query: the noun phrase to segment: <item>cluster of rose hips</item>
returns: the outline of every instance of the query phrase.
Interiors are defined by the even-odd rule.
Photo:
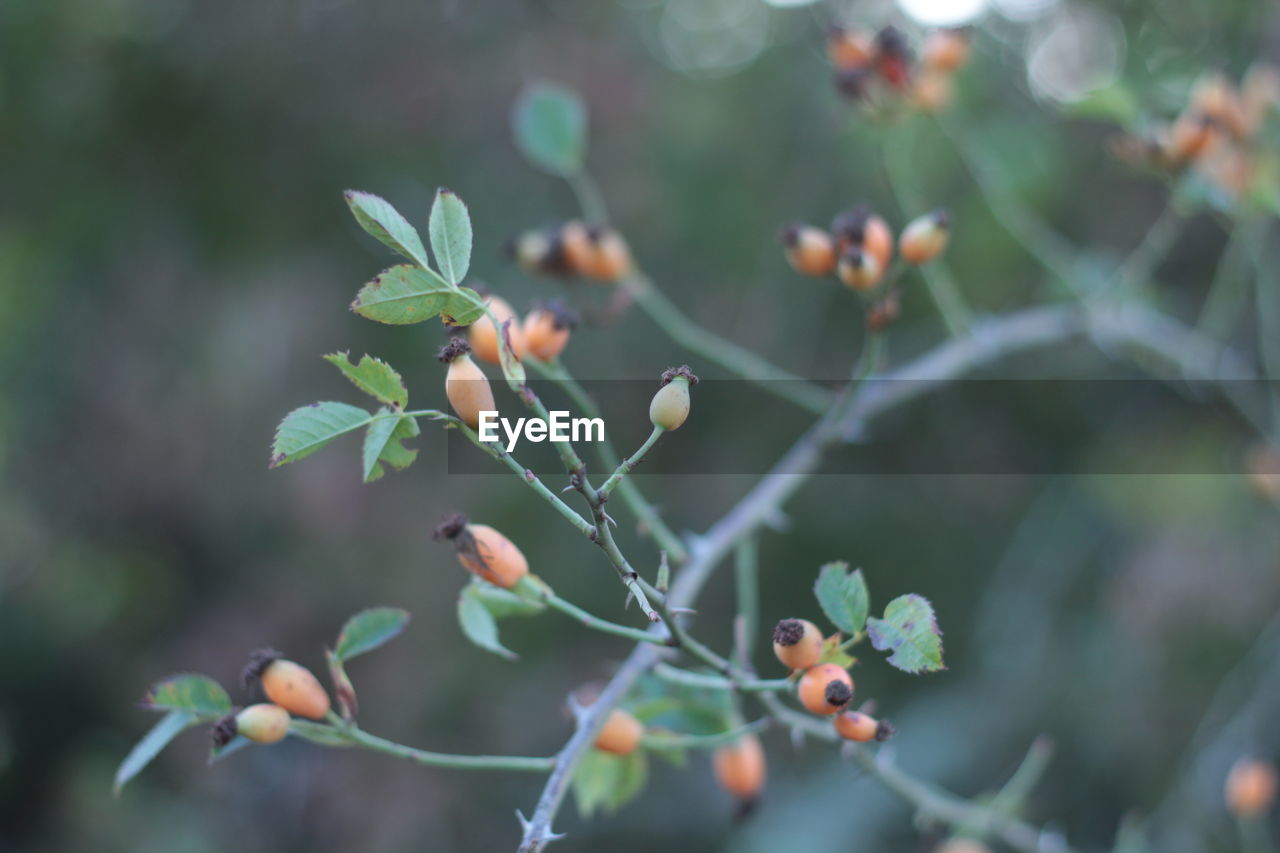
[[[827,56],[835,71],[835,83],[839,92],[855,102],[877,104],[885,101],[904,102],[926,112],[938,111],[951,100],[952,75],[967,63],[970,53],[970,37],[967,30],[955,29],[934,30],[927,35],[921,49],[918,63],[906,35],[896,27],[889,25],[876,32],[860,28],[834,26],[829,29],[826,42]]]
[[[1179,173],[1192,168],[1229,197],[1238,197],[1253,187],[1258,177],[1258,148],[1259,134],[1268,116],[1280,103],[1280,74],[1274,66],[1255,62],[1238,87],[1220,71],[1205,73],[1194,83],[1182,112],[1170,123],[1157,125],[1145,134],[1125,134],[1112,139],[1112,152],[1126,161],[1147,165],[1168,173]]]
[[[875,292],[884,279],[894,254],[894,237],[886,221],[864,204],[835,216],[829,231],[808,224],[794,223],[785,226],[779,234],[789,264],[799,273],[813,277],[824,277],[834,274],[850,289],[867,296],[879,296]],[[898,240],[898,256],[907,264],[914,266],[927,263],[945,250],[950,234],[950,217],[946,210],[939,209],[912,220],[903,230]],[[898,291],[891,289],[877,299],[868,315],[868,326],[873,329],[883,328],[897,318],[899,311]]]
[[[324,719],[330,711],[330,698],[317,678],[307,668],[284,658],[280,653],[270,649],[260,649],[253,652],[243,674],[243,682],[247,689],[258,683],[268,702],[250,705],[232,712],[216,722],[211,733],[215,746],[221,749],[238,735],[261,745],[279,742],[288,734],[291,715],[316,720]]]
[[[471,353],[489,364],[501,364],[499,337],[505,334],[511,353],[519,360],[529,356],[545,363],[555,360],[567,345],[571,332],[578,322],[577,314],[562,302],[554,300],[536,305],[522,321],[510,304],[497,295],[489,295],[484,298],[489,311],[468,328],[466,340],[456,336],[439,352],[438,359],[449,365],[446,380],[446,395],[458,416],[472,428],[477,428],[480,411],[496,411],[492,390],[484,373],[470,357]]]
[[[457,550],[457,557],[462,566],[485,581],[505,589],[511,589],[529,574],[528,561],[519,548],[507,537],[489,525],[471,523],[462,514],[452,514],[436,528],[434,539],[451,541]],[[756,799],[763,788],[766,775],[765,757],[762,745],[754,735],[745,735],[732,743],[718,747],[713,754],[713,767],[717,780],[724,789],[744,803]],[[625,709],[615,708],[610,713],[598,734],[594,745],[597,749],[617,755],[628,755],[640,747],[645,731],[643,723]],[[664,408],[670,406],[688,413],[688,397],[686,389],[683,394],[672,392],[672,400],[656,397],[654,404]],[[687,369],[672,371],[677,375],[660,390],[659,396],[668,388],[687,389]]]
[[[886,720],[878,720],[867,713],[846,710],[854,695],[854,682],[848,671],[834,663],[822,662],[827,641],[814,623],[801,619],[785,619],[776,624],[773,635],[773,649],[778,660],[793,671],[802,673],[798,682],[797,695],[802,705],[812,713],[824,716],[835,715],[833,719],[835,729],[842,738],[858,742],[885,741],[895,733],[894,727]]]
[[[559,277],[577,276],[590,281],[605,283],[614,283],[626,277],[632,270],[632,261],[629,247],[620,233],[609,226],[588,224],[573,220],[556,226],[524,232],[508,242],[508,250],[511,257],[528,272]]]

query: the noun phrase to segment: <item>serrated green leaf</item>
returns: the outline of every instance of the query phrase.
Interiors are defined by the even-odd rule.
[[[941,636],[931,604],[922,596],[910,594],[893,599],[886,607],[883,619],[869,618],[867,622],[867,632],[874,648],[881,651],[893,651],[887,662],[900,669],[911,674],[945,669]]]
[[[440,316],[448,325],[470,325],[483,314],[483,299],[469,288],[455,288],[433,271],[409,265],[399,265],[385,270],[361,288],[351,306],[352,310],[359,315],[378,322],[395,325],[414,324]]]
[[[388,416],[371,422],[366,433],[362,449],[363,478],[366,483],[380,478],[384,472],[382,467],[379,463],[388,443],[392,440],[393,435],[403,417],[392,417]],[[384,407],[378,414],[391,415],[392,411]]]
[[[338,636],[333,654],[340,661],[345,661],[375,649],[399,635],[410,621],[409,612],[400,608],[388,607],[376,607],[360,611],[347,620]]]
[[[497,621],[506,618],[535,615],[543,611],[547,606],[539,600],[523,597],[510,590],[499,587],[473,576],[471,586],[474,593]]]
[[[201,718],[196,712],[175,710],[168,713],[137,743],[122,762],[116,773],[113,786],[113,791],[117,796],[125,784],[135,776],[153,760],[178,734],[199,722]]]
[[[601,809],[609,813],[615,812],[641,792],[647,780],[648,762],[646,754],[639,750],[626,755],[617,755],[593,749],[587,752],[580,761],[574,773],[572,785],[579,814],[586,818]]]
[[[462,589],[458,602],[457,611],[459,622],[465,636],[474,644],[480,648],[498,655],[508,660],[515,660],[519,657],[500,643],[496,619],[483,602],[473,586],[469,585]]]
[[[145,695],[141,704],[148,709],[191,712],[202,718],[221,717],[230,711],[232,706],[228,694],[220,684],[207,676],[195,674],[181,674],[161,681],[152,686]]]
[[[443,187],[437,191],[429,218],[429,236],[432,250],[443,279],[455,285],[460,284],[468,273],[473,241],[472,227],[467,207],[457,195]]]
[[[316,403],[296,409],[288,414],[277,428],[271,454],[270,467],[274,468],[303,458],[344,434],[360,429],[372,420],[371,414],[366,410],[343,403],[330,401]]]
[[[396,470],[403,470],[413,463],[418,455],[418,450],[404,447],[402,440],[420,435],[420,429],[415,418],[403,417],[398,420],[389,440],[385,443],[371,472],[366,475],[366,482],[377,481],[385,473],[383,463],[389,465]]]
[[[402,409],[406,407],[408,402],[408,391],[400,374],[384,361],[367,355],[363,356],[358,364],[351,364],[348,352],[338,352],[322,356],[325,360],[336,366],[356,387],[375,398],[384,404]]]
[[[834,626],[849,634],[856,634],[863,629],[869,609],[869,595],[861,569],[850,573],[848,565],[843,560],[822,565],[815,586],[815,595],[824,613]]]
[[[513,126],[517,145],[526,158],[535,166],[557,176],[568,176],[580,170],[585,156],[587,129],[586,111],[582,101],[574,92],[558,86],[543,84],[527,88],[516,103],[513,114]]]
[[[289,734],[322,746],[340,748],[346,748],[354,745],[350,738],[341,730],[331,725],[311,722],[294,718],[290,720],[289,729]]]
[[[390,203],[378,196],[363,191],[349,190],[343,195],[357,221],[365,231],[389,247],[423,267],[429,269],[429,264],[425,248],[417,231]]]

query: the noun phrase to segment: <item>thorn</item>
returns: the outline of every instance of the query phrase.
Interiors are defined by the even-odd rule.
[[[634,590],[628,588],[627,596],[624,601],[624,610],[628,610],[635,596]]]
[[[802,748],[805,740],[805,732],[799,727],[792,727],[790,731],[790,735],[792,743],[794,749],[798,750]]]
[[[523,815],[520,809],[516,808],[515,813],[522,829],[522,834],[527,834],[532,828],[532,822]]]
[[[608,513],[601,509],[600,512],[604,519],[611,525],[616,528],[618,524]]]

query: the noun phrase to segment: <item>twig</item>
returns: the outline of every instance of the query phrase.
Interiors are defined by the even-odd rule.
[[[664,662],[659,662],[654,668],[654,673],[665,680],[693,687],[721,690],[730,690],[749,693],[787,691],[793,689],[796,683],[789,679],[735,679],[723,676],[680,669]]]
[[[291,733],[318,744],[329,746],[352,746],[401,758],[426,766],[462,769],[545,772],[554,766],[554,757],[495,756],[491,755],[460,755],[434,752],[410,747],[371,734],[331,713],[327,717],[330,725],[293,720],[290,729]]]
[[[663,427],[655,426],[647,439],[635,453],[617,466],[615,470],[599,488],[596,496],[601,500],[607,499],[611,493],[642,460],[647,453],[666,431]]]
[[[619,494],[665,553],[676,563],[683,563],[688,557],[687,549],[682,541],[666,523],[650,502],[646,500],[632,478],[624,478],[618,488]],[[528,363],[536,372],[557,384],[588,418],[601,418],[602,414],[594,399],[579,384],[561,362],[543,363],[531,359]],[[604,441],[595,443],[598,456],[606,469],[616,469],[620,463],[620,458],[606,432]]]
[[[749,723],[734,727],[726,731],[709,735],[697,735],[661,732],[651,732],[644,735],[641,742],[644,748],[658,750],[713,749],[718,746],[735,742],[746,735],[761,731],[769,727],[773,722],[771,718],[766,717]]]

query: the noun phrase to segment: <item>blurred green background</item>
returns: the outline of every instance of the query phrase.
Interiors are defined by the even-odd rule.
[[[775,8],[756,0],[669,0],[415,3],[402,0],[5,0],[0,7],[0,851],[431,851],[513,849],[541,779],[432,770],[291,742],[206,767],[203,737],[189,732],[114,800],[112,772],[153,718],[134,706],[149,683],[173,671],[204,671],[232,687],[248,650],[268,644],[315,668],[344,618],[362,605],[403,605],[416,617],[404,638],[351,666],[368,730],[439,751],[551,754],[569,733],[564,694],[607,675],[628,647],[551,615],[503,626],[517,665],[472,648],[453,619],[461,570],[428,533],[442,512],[458,508],[507,532],[560,593],[607,617],[633,620],[599,555],[507,476],[447,476],[443,436],[425,425],[416,466],[363,486],[352,440],[277,472],[265,468],[272,428],[287,410],[314,400],[358,397],[319,355],[343,349],[385,357],[405,374],[415,404],[440,406],[439,327],[381,328],[346,311],[354,291],[389,259],[352,221],[340,193],[351,186],[382,194],[420,224],[440,183],[467,199],[477,232],[474,272],[520,307],[561,289],[510,269],[499,248],[512,232],[574,215],[569,190],[524,164],[509,139],[508,108],[526,83],[550,79],[581,91],[591,109],[591,165],[640,261],[670,296],[701,323],[815,379],[844,375],[859,346],[860,310],[845,290],[800,279],[786,268],[772,235],[784,220],[819,221],[861,199],[904,221],[883,181],[876,136],[832,90],[820,42],[829,18],[915,24],[879,2]],[[1239,753],[1280,754],[1280,529],[1241,477],[820,477],[790,506],[790,530],[762,537],[764,620],[817,613],[809,591],[818,564],[839,557],[865,568],[876,600],[915,590],[935,601],[946,635],[949,671],[917,680],[870,659],[856,676],[903,732],[894,745],[904,767],[969,795],[1000,786],[1036,734],[1053,737],[1059,753],[1030,810],[1086,849],[1107,849],[1125,813],[1156,814],[1157,851],[1238,850],[1219,795],[1225,769]],[[1002,181],[1077,243],[1080,269],[1109,269],[1161,210],[1166,189],[1106,155],[1107,123],[1064,117],[1057,101],[1118,78],[1158,113],[1208,66],[1239,75],[1257,56],[1280,56],[1280,9],[1255,0],[1005,1],[986,10],[951,121],[1001,165]],[[659,764],[646,794],[616,816],[583,824],[565,807],[562,850],[926,850],[904,807],[817,744],[794,750],[784,732],[769,733],[770,792],[755,819],[737,827],[702,755],[683,772]],[[959,226],[949,262],[968,296],[983,311],[1003,311],[1047,296],[1046,276],[998,224],[937,128],[914,124],[916,192],[951,209]],[[617,327],[579,331],[565,361],[582,378],[645,378],[690,358],[637,311]],[[1159,303],[1179,316],[1195,316],[1226,237],[1218,222],[1197,216],[1160,271]],[[664,475],[640,479],[679,529],[703,530],[750,485],[750,477]],[[1165,457],[1170,471],[1215,449],[1213,420],[1171,393],[1168,417],[1130,437],[1133,447]],[[898,361],[942,334],[920,287],[910,288],[892,347]],[[1106,362],[1075,347],[1002,368],[1012,375],[1108,372]],[[722,576],[709,587],[696,626],[702,638],[727,649],[732,583]],[[655,552],[622,516],[623,543],[639,565],[652,566]],[[751,432],[697,408],[688,430]],[[1018,413],[992,410],[975,428],[1006,429]],[[1255,320],[1247,306],[1240,331],[1247,352]],[[760,444],[741,451],[774,457],[784,448]]]

